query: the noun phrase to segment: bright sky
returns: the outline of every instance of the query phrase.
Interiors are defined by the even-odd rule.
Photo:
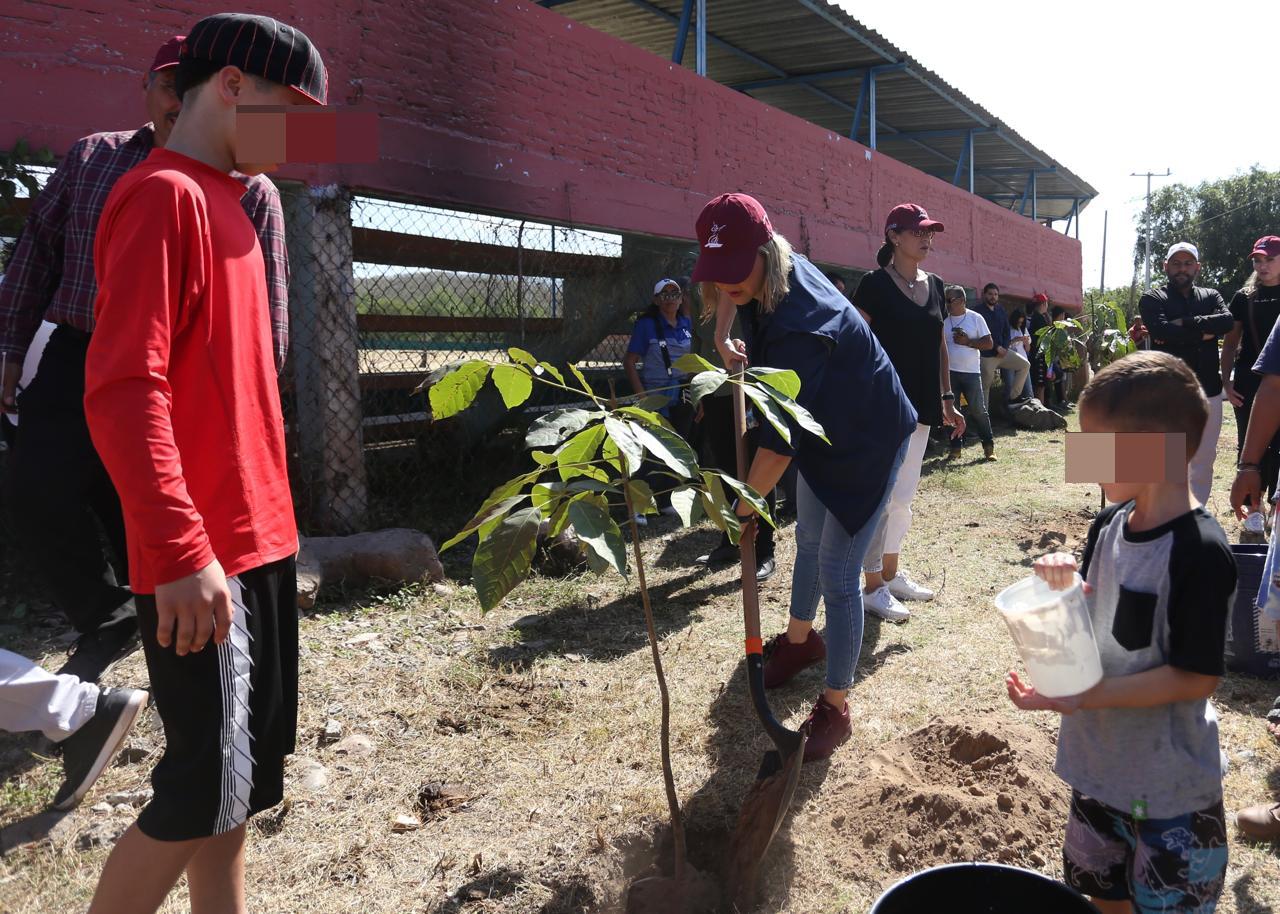
[[[1034,4],[1021,0],[983,0],[969,4],[929,0],[907,3],[835,1],[861,22],[875,30],[1095,188],[1099,194],[1083,212],[1080,227],[1085,288],[1098,285],[1101,262],[1104,211],[1109,211],[1106,275],[1107,286],[1127,285],[1132,277],[1132,252],[1146,188],[1145,178],[1130,177],[1131,172],[1174,172],[1170,178],[1153,179],[1153,189],[1173,181],[1189,184],[1225,177],[1254,165],[1280,171],[1280,131],[1270,123],[1275,72],[1276,21],[1258,5],[1235,0],[1206,3],[1080,0],[1067,4]]]

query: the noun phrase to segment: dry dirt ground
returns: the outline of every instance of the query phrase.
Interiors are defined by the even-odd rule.
[[[284,806],[253,821],[248,866],[251,910],[262,912],[543,912],[617,911],[626,883],[649,867],[668,840],[657,750],[658,702],[634,584],[587,575],[525,583],[497,610],[482,617],[468,587],[408,589],[354,597],[333,594],[302,621],[301,727]],[[1063,435],[1006,431],[998,439],[999,463],[927,464],[903,566],[941,592],[904,626],[868,622],[852,707],[854,737],[830,761],[804,766],[793,810],[763,867],[761,911],[865,913],[885,888],[911,872],[954,860],[1004,860],[1057,876],[1066,789],[1051,772],[1056,717],[1015,712],[1004,697],[1002,675],[1017,662],[1014,648],[990,598],[1027,572],[1033,556],[1056,547],[1079,548],[1098,502],[1098,488],[1063,484]],[[746,701],[736,569],[706,573],[692,563],[717,540],[707,525],[686,532],[666,518],[649,524],[644,549],[672,695],[675,771],[695,865],[713,872],[723,858],[737,809],[767,745]],[[113,837],[130,821],[163,738],[151,717],[77,812],[62,819],[41,815],[61,775],[42,742],[24,737],[0,742],[1,913],[56,914],[84,909]],[[1225,784],[1229,810],[1280,794],[1280,748],[1267,740],[1261,721],[1278,684],[1228,675],[1215,698],[1231,769]],[[1280,846],[1250,845],[1233,836],[1224,914],[1264,914],[1280,910]],[[0,609],[0,639],[56,667],[67,642],[56,618],[36,607],[17,620],[12,599]],[[781,629],[795,542],[790,526],[779,537],[779,573],[762,588],[766,634]],[[770,696],[780,716],[797,725],[822,685],[820,669]],[[1212,508],[1234,535],[1225,504],[1235,431],[1227,420]],[[144,685],[143,661],[137,654],[111,672],[109,683]],[[186,910],[181,887],[163,910]]]

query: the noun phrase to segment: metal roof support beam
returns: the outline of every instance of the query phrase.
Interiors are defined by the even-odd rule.
[[[971,154],[972,148],[972,134],[970,131],[966,142],[957,161],[955,173],[951,184],[958,185],[962,177],[966,161]]]
[[[696,69],[697,75],[705,77],[707,73],[707,36],[708,38],[706,0],[696,0],[697,4],[696,25]]]
[[[867,98],[869,86],[869,76],[864,75],[861,81],[853,122],[850,131],[850,139],[857,142]]]
[[[1038,194],[1038,198],[1043,201],[1053,200],[1054,201],[1074,201],[1081,198],[1070,193],[1048,193],[1046,194]],[[1010,199],[1017,203],[1021,198],[1021,192],[1008,193],[1006,192],[997,192],[982,195],[988,198],[995,199],[999,198]]]
[[[863,77],[872,70],[882,73],[905,69],[905,64],[893,64],[883,66],[863,67],[825,71],[813,73],[788,75],[783,77],[756,80],[729,85],[729,87],[738,91],[747,92],[758,89],[817,82],[830,80]]]
[[[874,69],[869,71],[867,77],[869,88],[869,148],[873,150],[877,149],[877,104],[876,73]]]
[[[967,137],[974,134],[991,132],[988,128],[950,128],[946,129],[938,129],[911,131],[907,131],[895,134],[895,138],[912,139],[922,139]]]
[[[1032,220],[1038,220],[1038,201],[1037,174],[1034,169],[1030,175],[1032,198]]]
[[[690,25],[693,12],[694,0],[684,0],[683,7],[677,29],[676,37],[672,54],[672,63],[682,64]]]
[[[998,166],[988,168],[980,169],[979,173],[985,175],[1011,174],[1016,175],[1022,175],[1034,172],[1038,174],[1052,174],[1057,172],[1057,167],[1053,166],[1045,168],[1039,168],[1029,169],[1024,166]]]
[[[974,140],[975,132],[971,130],[968,135],[967,142],[968,180],[968,189],[970,193],[974,193],[975,183],[975,147]]]
[[[1026,214],[1026,205],[1031,192],[1032,184],[1034,180],[1034,172],[1028,172],[1027,182],[1022,193],[1018,206],[1019,212],[1022,216]]]
[[[540,5],[545,8],[549,9],[572,1],[570,0],[540,0]]]

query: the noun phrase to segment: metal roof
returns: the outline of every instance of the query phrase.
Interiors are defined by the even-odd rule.
[[[705,75],[773,106],[852,138],[898,160],[1042,222],[1069,219],[1098,194],[1094,188],[904,52],[827,0],[698,0],[712,7],[706,14]],[[541,4],[589,26],[687,66],[697,68],[695,0],[540,0]]]

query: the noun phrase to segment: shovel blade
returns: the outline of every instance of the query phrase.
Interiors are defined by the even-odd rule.
[[[731,898],[738,911],[748,911],[754,903],[758,872],[764,856],[777,833],[792,803],[800,775],[806,738],[802,733],[799,745],[784,758],[776,749],[766,753],[756,780],[749,789],[741,807],[731,849],[727,881]]]

